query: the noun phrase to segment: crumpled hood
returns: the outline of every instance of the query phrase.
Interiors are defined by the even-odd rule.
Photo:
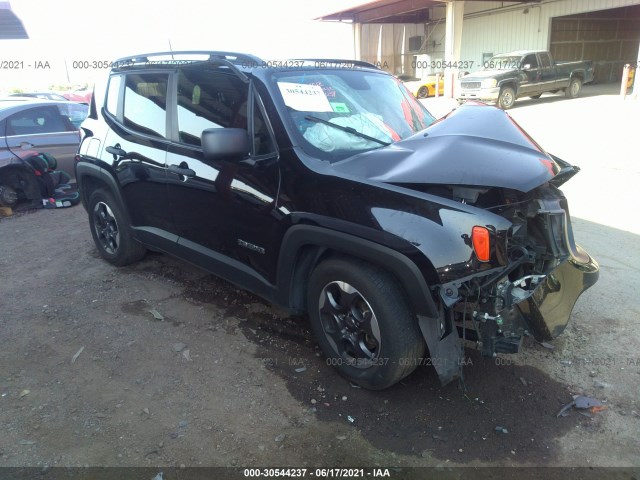
[[[508,188],[527,192],[552,179],[560,170],[558,164],[545,152],[502,110],[481,104],[466,104],[455,110],[423,131],[389,146],[359,154],[334,164],[334,168],[342,174],[360,176],[373,180],[397,184],[448,184]]]

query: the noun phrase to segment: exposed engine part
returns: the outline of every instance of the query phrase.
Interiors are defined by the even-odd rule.
[[[455,285],[451,284],[443,285],[439,290],[440,296],[444,303],[446,307],[450,307],[456,303],[460,298],[458,289]]]
[[[456,329],[460,337],[476,342],[483,355],[494,356],[498,353],[514,353],[519,350],[523,337],[533,334],[536,339],[549,337],[563,328],[563,324],[548,323],[543,320],[539,302],[553,292],[560,291],[562,284],[568,282],[563,275],[572,273],[566,268],[555,271],[570,258],[578,259],[582,264],[589,260],[574,242],[566,200],[562,192],[552,185],[547,184],[525,193],[506,189],[484,189],[449,186],[449,195],[452,199],[490,210],[512,222],[508,231],[495,231],[491,241],[496,260],[491,269],[479,269],[471,275],[441,284],[436,290],[444,308],[453,312]],[[473,329],[467,322],[472,319]],[[554,318],[548,311],[544,315]],[[546,302],[547,309],[552,303]]]
[[[451,187],[453,199],[462,203],[474,204],[478,201],[478,197],[482,194],[486,194],[489,189],[485,188],[484,189],[467,187],[453,185]]]
[[[518,286],[522,288],[526,288],[527,284],[526,283],[527,279],[532,281],[530,283],[532,287],[535,287],[540,281],[546,277],[546,275],[527,275],[513,282],[512,283],[513,287]]]
[[[497,325],[501,325],[503,324],[503,320],[501,316],[500,315],[496,316],[491,316],[487,313],[485,312],[483,313],[475,311],[473,313],[473,318],[482,322],[491,321],[495,321]]]
[[[517,353],[522,345],[522,335],[504,335],[501,328],[504,320],[500,317],[492,317],[487,314],[480,314],[474,311],[474,315],[482,320],[477,325],[480,351],[483,356],[490,357],[495,357],[497,353]]]

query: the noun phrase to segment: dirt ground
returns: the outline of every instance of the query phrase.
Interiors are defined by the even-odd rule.
[[[574,218],[575,237],[601,263],[601,280],[578,300],[568,329],[548,348],[528,339],[521,354],[487,359],[468,349],[463,390],[458,382],[441,387],[432,368],[424,365],[397,386],[378,393],[353,387],[326,364],[314,341],[306,318],[291,316],[205,272],[164,255],[150,253],[140,264],[122,268],[112,267],[99,257],[91,239],[85,210],[80,206],[59,210],[40,210],[0,220],[0,479],[10,478],[2,467],[108,467],[133,466],[158,468],[212,466],[259,467],[394,467],[395,478],[405,478],[396,468],[418,467],[497,466],[630,467],[640,469],[640,301],[640,251],[639,232],[612,227],[604,216],[588,219],[588,199],[616,198],[620,190],[614,180],[598,187],[599,195],[587,194],[594,175],[618,176],[630,183],[639,170],[627,171],[612,161],[610,171],[594,173],[585,159],[575,184],[582,218]],[[567,417],[555,417],[562,405],[571,401],[573,395],[589,395],[605,403],[606,410],[586,416],[574,410]],[[638,218],[634,204],[619,202],[615,210],[621,220]],[[574,135],[591,136],[587,125]],[[561,145],[571,143],[565,132]]]
[[[80,206],[58,211],[41,210],[0,220],[2,287],[0,301],[0,466],[325,466],[558,465],[638,466],[640,411],[638,395],[640,360],[636,344],[618,337],[629,319],[610,318],[596,309],[606,292],[597,286],[586,294],[594,302],[579,301],[571,325],[551,350],[530,340],[524,353],[487,360],[469,349],[465,374],[466,394],[457,382],[441,388],[432,368],[422,367],[396,387],[377,393],[353,387],[327,366],[311,336],[306,318],[289,316],[257,298],[195,268],[161,254],[152,254],[136,265],[118,269],[101,260],[91,240],[85,211]],[[556,414],[573,394],[589,394],[605,402],[609,409],[588,417],[575,413],[557,419]],[[577,234],[589,226],[578,221]]]

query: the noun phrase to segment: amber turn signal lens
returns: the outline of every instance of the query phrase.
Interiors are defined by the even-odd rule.
[[[478,226],[474,226],[472,230],[472,240],[473,246],[476,256],[480,262],[488,262],[490,259],[490,234],[488,229],[484,227]]]

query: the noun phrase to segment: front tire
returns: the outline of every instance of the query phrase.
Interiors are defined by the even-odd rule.
[[[313,271],[309,283],[307,296],[309,316],[314,334],[327,359],[327,363],[333,366],[348,380],[365,388],[376,390],[387,388],[408,375],[415,369],[425,350],[425,345],[416,320],[397,281],[384,270],[359,260],[337,258],[324,261]]]
[[[498,105],[500,109],[507,110],[512,108],[514,104],[516,99],[516,95],[515,90],[511,87],[503,87],[500,92],[498,100]]]
[[[126,218],[115,201],[111,193],[103,189],[99,189],[90,194],[88,205],[89,222],[93,239],[101,256],[110,263],[117,266],[123,266],[136,262],[144,257],[147,249],[134,239]]]
[[[427,87],[425,86],[423,86],[419,88],[417,97],[420,99],[427,98],[429,97],[429,91]]]

